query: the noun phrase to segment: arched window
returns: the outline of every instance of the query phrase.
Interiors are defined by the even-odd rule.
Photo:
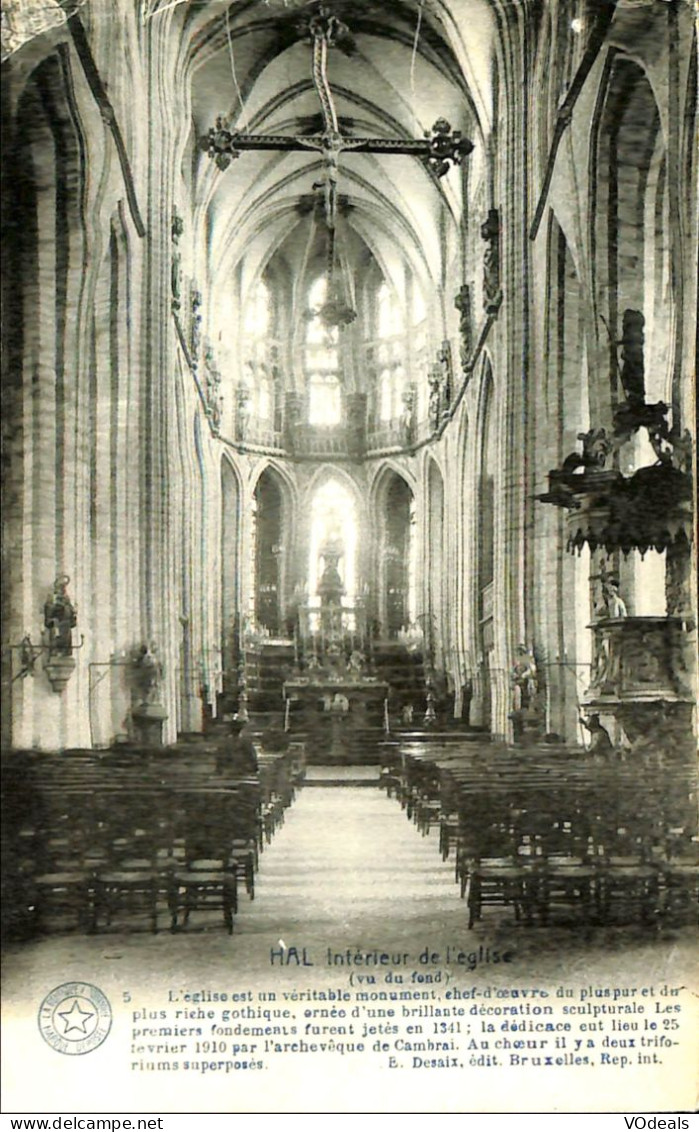
[[[380,287],[377,294],[377,323],[379,378],[378,398],[379,402],[379,417],[382,422],[393,420],[400,416],[403,410],[403,397],[406,387],[406,377],[404,365],[404,356],[405,344],[403,311],[385,281]]]
[[[324,276],[319,278],[311,285],[308,296],[308,305],[310,312],[305,339],[305,369],[308,387],[308,420],[311,425],[330,426],[340,424],[342,417],[342,400],[339,374],[338,327],[325,327],[317,313],[326,301],[327,293],[327,281]]]
[[[256,628],[278,637],[282,626],[284,562],[284,502],[280,478],[276,472],[267,467],[261,474],[254,492],[251,509],[250,568],[252,581],[249,610],[253,622]]]
[[[251,414],[265,421],[271,420],[274,414],[274,384],[270,374],[269,359],[270,336],[272,329],[272,304],[269,286],[261,279],[254,290],[246,306],[243,325],[244,347],[243,384],[249,392],[249,410]]]
[[[264,344],[270,327],[270,295],[268,285],[260,279],[246,307],[244,323],[244,333],[254,344]]]
[[[356,566],[358,542],[358,533],[355,501],[350,491],[337,479],[329,479],[314,494],[311,504],[311,521],[309,567],[309,605],[313,611],[320,607],[318,587],[326,562],[324,556],[325,549],[331,544],[337,553],[337,566],[342,582],[344,592],[342,600],[343,607],[353,608],[356,590]],[[353,615],[348,615],[347,628],[354,628]],[[311,620],[313,626],[316,622],[312,615]]]
[[[401,631],[414,623],[417,615],[416,588],[417,572],[415,528],[415,503],[413,493],[403,478],[395,472],[389,472],[383,485],[377,509],[380,537],[378,546],[379,556],[377,573],[380,589],[380,620],[389,638],[398,638]]]

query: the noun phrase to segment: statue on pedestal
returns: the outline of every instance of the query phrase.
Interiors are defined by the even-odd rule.
[[[132,670],[131,674],[133,705],[131,713],[138,741],[150,746],[162,746],[162,725],[169,715],[162,701],[164,669],[155,644],[151,642],[136,649],[132,655]]]
[[[321,598],[321,606],[329,606],[340,605],[340,600],[345,591],[343,583],[338,568],[340,553],[335,554],[325,553],[324,557],[326,563],[318,585],[318,594]]]
[[[158,656],[155,644],[151,643],[143,645],[138,651],[134,663],[135,671],[134,675],[136,689],[139,696],[141,706],[154,704],[159,702],[164,671],[162,663]]]
[[[512,692],[512,709],[510,713],[515,741],[522,740],[524,733],[528,715],[533,707],[538,687],[537,666],[533,651],[524,644],[520,644],[517,649],[517,658],[511,670],[510,676]]]
[[[72,635],[71,631],[77,624],[77,611],[67,594],[67,589],[70,579],[68,575],[61,575],[53,582],[53,593],[44,606],[44,621],[45,627],[48,631],[48,642],[49,654],[62,654],[68,656],[72,654]]]

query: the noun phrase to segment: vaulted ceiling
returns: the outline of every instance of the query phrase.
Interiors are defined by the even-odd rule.
[[[352,43],[330,48],[327,69],[342,133],[383,138],[421,138],[441,116],[475,143],[466,168],[454,168],[440,180],[421,160],[409,156],[342,153],[338,188],[344,202],[338,233],[339,254],[355,268],[374,259],[386,276],[399,286],[407,266],[426,294],[439,285],[459,249],[459,230],[466,180],[484,176],[485,143],[490,127],[494,20],[489,0],[329,0],[326,7],[350,28]],[[207,275],[213,288],[223,285],[238,271],[244,297],[266,266],[277,258],[293,280],[301,278],[321,252],[323,219],[307,204],[323,174],[322,155],[312,151],[297,153],[246,152],[222,173],[195,144],[223,113],[234,127],[247,132],[304,135],[322,132],[319,100],[311,78],[312,45],[307,18],[318,5],[292,0],[242,0],[229,4],[214,1],[182,5],[182,57],[191,92],[192,131],[190,149],[198,230],[207,234]]]

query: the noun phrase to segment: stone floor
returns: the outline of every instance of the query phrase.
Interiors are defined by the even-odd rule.
[[[243,895],[232,938],[199,916],[186,933],[122,931],[90,937],[59,935],[8,949],[4,960],[5,1074],[5,1111],[358,1113],[367,1112],[633,1111],[692,1107],[696,1093],[688,1019],[697,1001],[697,933],[691,928],[664,931],[625,927],[584,931],[573,926],[521,927],[507,910],[486,910],[482,921],[469,933],[450,861],[440,861],[436,836],[422,837],[395,802],[371,786],[372,771],[313,768],[313,788],[303,789],[262,858],[255,901]],[[361,986],[374,970],[378,986],[385,986],[387,970],[422,988],[431,977],[437,1002],[443,1002],[447,986],[497,994],[512,988],[547,988],[553,1002],[582,987],[656,987],[681,987],[682,1043],[658,1064],[594,1070],[499,1068],[462,1060],[453,1068],[391,1068],[387,1057],[289,1053],[272,1059],[265,1071],[203,1074],[153,1071],[138,1067],[164,1058],[133,1051],[133,1032],[150,1014],[164,1009],[171,1021],[175,1001],[199,992],[277,996],[276,1001],[295,988],[315,992]],[[66,1057],[52,1051],[37,1032],[37,1006],[53,987],[73,980],[97,984],[113,1004],[114,1022],[108,1039],[88,1056]],[[347,965],[349,954],[380,952],[392,956],[385,967]],[[509,964],[493,962],[496,952],[512,954]],[[425,954],[440,956],[434,963],[420,960]]]

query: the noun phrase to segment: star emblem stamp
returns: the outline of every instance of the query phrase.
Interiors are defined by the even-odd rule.
[[[89,983],[77,982],[68,982],[53,989],[44,999],[38,1012],[38,1025],[44,1039],[55,1051],[69,1055],[85,1054],[97,1048],[106,1038],[111,1027],[112,1013],[109,1001],[100,989]]]

